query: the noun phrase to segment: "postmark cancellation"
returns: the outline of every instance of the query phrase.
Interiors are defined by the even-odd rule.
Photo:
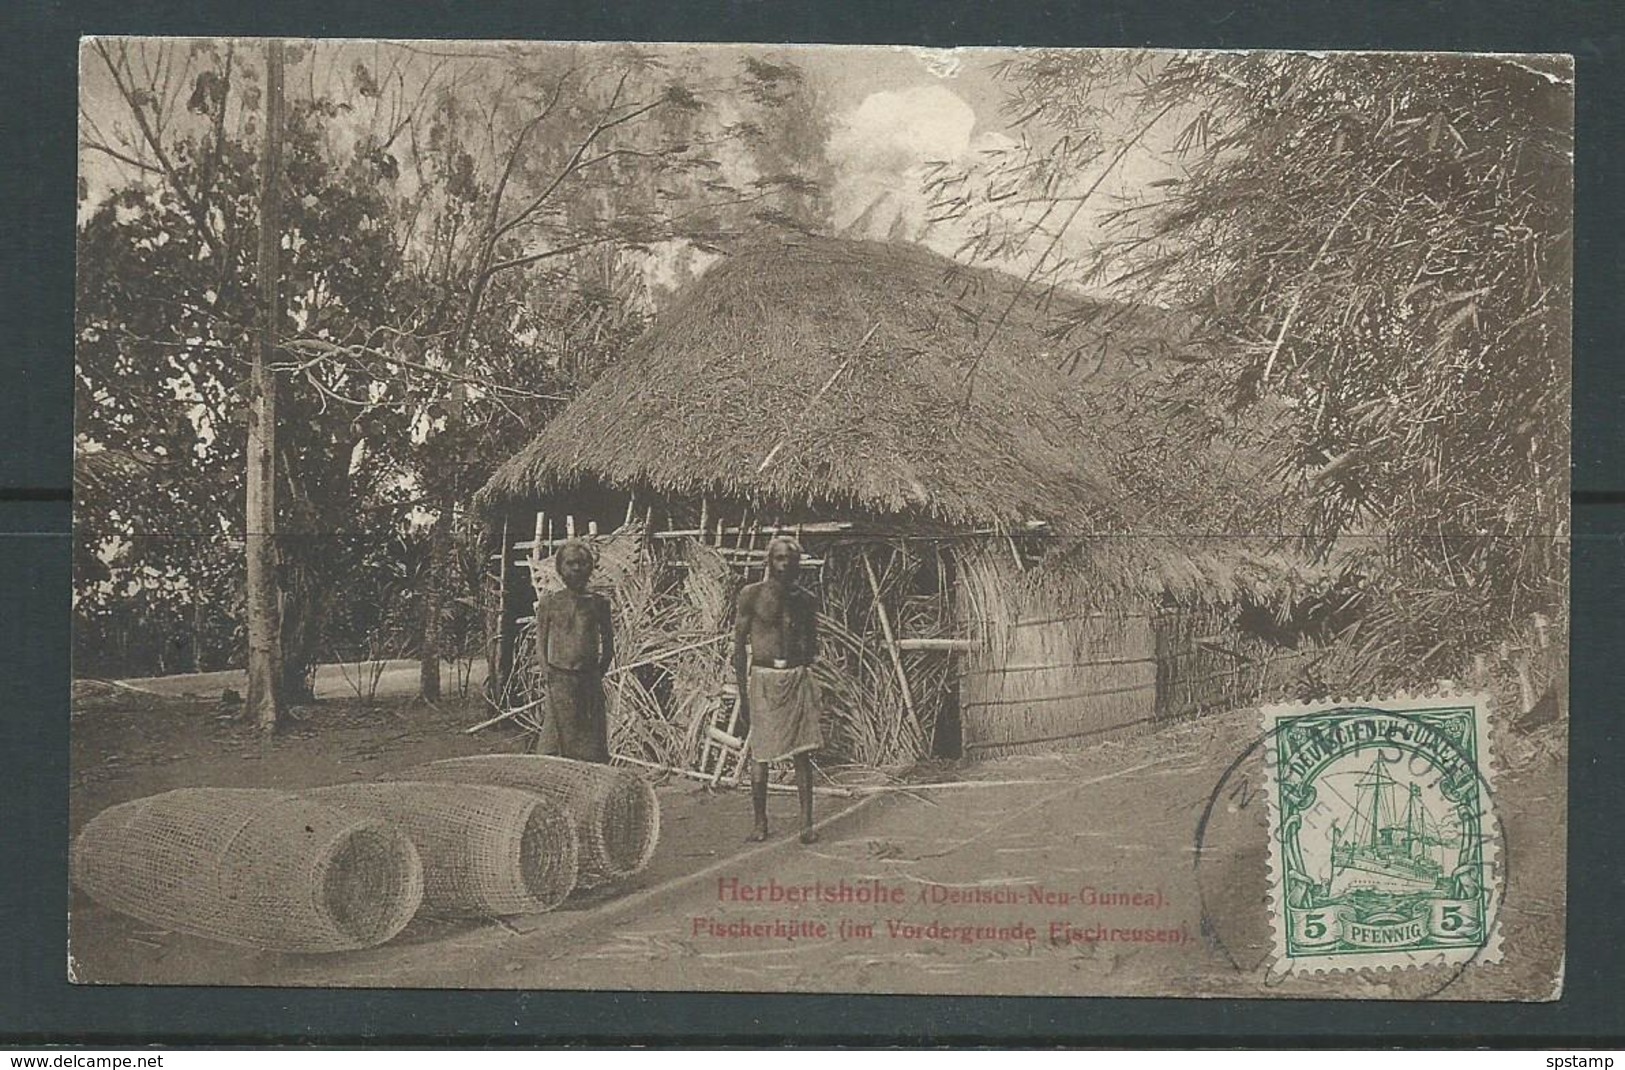
[[[1297,972],[1463,966],[1499,959],[1497,916],[1505,875],[1499,822],[1494,812],[1486,695],[1451,695],[1272,706],[1263,710],[1270,828],[1270,912],[1278,971]]]

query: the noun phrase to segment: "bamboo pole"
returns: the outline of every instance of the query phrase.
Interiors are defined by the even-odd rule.
[[[813,522],[802,525],[786,525],[779,523],[764,526],[753,521],[747,533],[772,535],[783,534],[840,534],[852,531],[854,526],[851,522]],[[673,529],[655,533],[652,537],[666,539],[704,537],[709,529],[693,528],[689,529]],[[725,534],[736,535],[741,533],[739,528],[723,528]]]
[[[710,783],[710,774],[660,764],[621,754],[612,755],[613,762],[622,762],[695,780]],[[849,798],[858,793],[850,789],[815,785],[812,789],[815,794]],[[778,794],[793,794],[797,792],[796,786],[788,784],[769,784],[769,791]]]
[[[875,334],[881,324],[878,319],[869,329],[854,349],[828,378],[814,396],[802,409],[796,422],[804,418],[807,412],[814,408],[851,364],[861,350]],[[771,465],[782,448],[788,443],[795,426],[793,423],[780,438],[760,463],[756,471],[758,475]]]
[[[501,551],[498,555],[497,564],[499,583],[497,605],[498,624],[497,631],[496,674],[498,681],[495,686],[499,688],[511,670],[515,643],[509,635],[510,624],[508,607],[509,569],[508,555],[511,551],[509,546],[510,530],[510,518],[505,512],[500,537]],[[505,650],[509,653],[504,657]]]
[[[901,651],[924,651],[969,652],[977,649],[974,640],[962,638],[901,638],[896,640],[895,647]]]
[[[721,780],[729,753],[735,754],[739,767],[744,763],[744,741],[736,736],[742,697],[736,694],[731,705],[727,728],[722,734],[726,737],[726,741],[717,739],[722,745],[718,752],[716,766],[710,782],[714,788]],[[708,733],[709,738],[716,739],[713,733]]]
[[[654,664],[687,651],[704,647],[728,638],[730,633],[724,633],[719,635],[667,650],[630,664],[613,668],[607,672],[606,676],[623,674],[632,670]]]
[[[521,706],[506,710],[491,718],[465,729],[463,734],[472,734],[511,718],[542,704],[545,699],[538,699]]]
[[[868,582],[871,588],[889,655],[898,678],[905,707],[915,724],[923,731],[923,726],[914,705],[910,686],[901,661],[889,616],[883,603],[882,593],[867,552],[860,555]]]
[[[1021,628],[1093,619],[1134,620],[1151,619],[1151,613],[1118,613],[1101,611],[1099,612],[1081,613],[1073,615],[1042,618],[1022,619],[1011,623],[1008,627]]]

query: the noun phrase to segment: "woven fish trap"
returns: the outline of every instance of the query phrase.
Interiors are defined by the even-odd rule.
[[[423,912],[446,917],[486,917],[547,912],[562,903],[577,885],[579,851],[575,826],[559,806],[543,796],[503,787],[411,780],[345,785],[313,789],[304,794],[334,807],[390,821],[410,838],[423,861]]]
[[[533,792],[554,802],[573,818],[581,847],[581,873],[578,886],[585,889],[623,880],[644,869],[655,849],[659,838],[660,806],[653,788],[644,778],[625,769],[555,757],[530,755],[485,755],[440,760],[402,774],[418,780],[448,780],[466,783],[499,785]]]
[[[291,952],[334,952],[372,947],[392,939],[410,920],[423,899],[423,868],[412,842],[393,825],[273,789],[180,789],[112,807],[95,816],[79,834],[70,853],[74,883],[99,903],[152,925],[241,946]]]

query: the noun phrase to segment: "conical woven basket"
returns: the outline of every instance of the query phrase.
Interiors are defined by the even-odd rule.
[[[630,877],[645,867],[654,851],[659,838],[660,808],[655,791],[643,777],[623,769],[555,757],[527,755],[489,755],[446,759],[415,768],[401,775],[416,780],[440,780],[503,786],[533,792],[555,802],[573,819],[581,847],[581,874],[577,886],[588,889]]]
[[[345,785],[309,790],[307,797],[344,810],[388,820],[408,835],[423,861],[424,913],[450,917],[514,915],[547,912],[562,903],[576,886],[578,870],[577,836],[573,823],[557,804],[542,796],[510,788],[438,782],[419,782],[415,780]]]
[[[391,939],[408,923],[423,898],[423,871],[417,852],[401,830],[378,820],[277,790],[181,789],[112,807],[93,818],[76,838],[71,854],[73,881],[96,901],[147,923],[236,945],[294,952],[330,952],[372,947]]]

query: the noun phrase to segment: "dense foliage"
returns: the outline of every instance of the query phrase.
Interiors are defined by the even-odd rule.
[[[477,531],[462,506],[492,468],[626,348],[664,291],[650,282],[655,262],[694,256],[758,225],[789,225],[817,210],[818,184],[773,132],[778,110],[805,124],[816,114],[795,67],[755,61],[721,70],[657,61],[635,50],[468,50],[448,56],[397,46],[338,44],[291,49],[281,195],[283,317],[278,361],[278,524],[286,694],[297,701],[318,661],[410,656],[430,647],[457,658],[480,652]],[[129,675],[242,665],[245,406],[255,335],[261,53],[224,43],[97,41],[88,46],[83,141],[102,183],[81,183],[77,337],[76,656],[80,673]]]
[[[1359,626],[1347,638],[1340,678],[1348,685],[1404,682],[1460,674],[1477,654],[1528,628],[1535,615],[1562,620],[1567,601],[1573,83],[1567,68],[1539,60],[1339,54],[1090,54],[1038,52],[1005,66],[1010,108],[1032,135],[995,162],[981,188],[949,175],[936,179],[949,213],[970,220],[970,248],[990,259],[1047,244],[1054,254],[1032,268],[1034,282],[1079,281],[1134,299],[1192,311],[1217,350],[1206,376],[1218,371],[1223,401],[1236,413],[1267,403],[1291,412],[1276,473],[1305,499],[1312,550],[1344,560],[1364,582]],[[1091,192],[1084,180],[1129,158],[1154,158],[1163,172],[1133,204],[1090,204],[1099,245],[1086,256],[1057,236]],[[1138,84],[1127,109],[1111,110],[1123,84]],[[1034,199],[1047,203],[1043,213],[1002,206]]]

